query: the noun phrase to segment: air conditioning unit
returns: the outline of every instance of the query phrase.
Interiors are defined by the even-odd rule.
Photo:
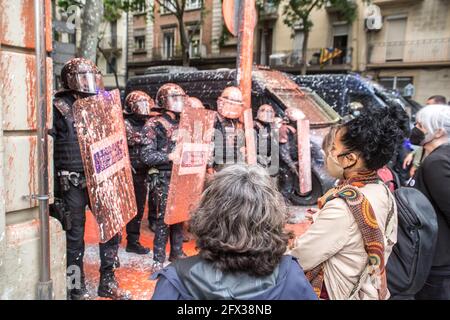
[[[365,16],[365,27],[370,31],[377,31],[382,29],[383,25],[383,21],[380,8],[376,5],[371,5],[366,9]]]

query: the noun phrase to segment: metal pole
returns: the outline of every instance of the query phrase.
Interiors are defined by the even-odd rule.
[[[129,75],[128,66],[129,52],[129,38],[128,40],[129,34],[129,13],[127,10],[126,15],[126,33],[125,38],[126,36],[126,41],[125,64],[125,69],[126,67],[125,74],[125,89],[126,87]]]
[[[256,20],[255,0],[241,0],[239,3],[239,11],[240,15],[238,32],[238,47],[237,74],[236,81],[242,92],[243,96],[245,110],[243,114],[243,121],[245,126],[246,148],[246,159],[248,164],[253,165],[257,163],[256,148],[254,133],[253,116],[251,106],[252,81],[253,61],[254,32]],[[235,9],[238,7],[235,3]]]
[[[241,0],[239,3],[240,16],[239,23],[238,48],[237,71],[237,83],[243,93],[244,103],[244,107],[247,109],[251,108],[252,73],[253,63],[253,56],[254,34],[256,19],[255,0]]]
[[[37,121],[38,131],[38,174],[39,194],[36,198],[39,202],[40,238],[40,267],[39,282],[37,288],[37,296],[39,300],[53,300],[53,285],[50,273],[50,244],[49,221],[49,196],[48,173],[48,147],[47,124],[47,82],[46,61],[47,57],[46,50],[46,32],[50,31],[45,29],[45,1],[39,0],[34,0],[35,18],[36,80],[37,103],[38,117]]]

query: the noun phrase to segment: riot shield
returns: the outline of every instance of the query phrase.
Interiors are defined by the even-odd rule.
[[[310,140],[310,124],[309,120],[297,120],[297,130],[298,138],[297,136],[298,145],[299,183],[299,190],[301,195],[306,195],[312,191],[311,157]]]
[[[252,109],[246,109],[243,114],[244,120],[245,131],[246,145],[246,156],[247,164],[251,165],[255,165],[257,162],[257,156],[255,138],[254,124],[253,120]]]
[[[100,241],[104,244],[120,231],[137,213],[136,203],[124,121],[122,113],[119,91],[115,90],[110,92],[104,91],[95,96],[78,100],[74,105],[74,116],[85,172],[92,211],[99,225]]]
[[[171,225],[189,220],[190,213],[198,203],[202,194],[206,175],[206,167],[210,154],[211,142],[213,137],[216,112],[203,109],[194,109],[190,107],[185,107],[182,113],[177,138],[177,145],[176,149],[179,154],[179,160],[174,162],[173,166],[170,186],[165,215],[165,223]]]

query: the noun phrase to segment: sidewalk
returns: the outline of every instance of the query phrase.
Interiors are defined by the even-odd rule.
[[[152,252],[147,255],[138,255],[125,252],[126,240],[126,233],[124,229],[119,255],[121,266],[116,271],[116,275],[122,289],[127,290],[133,296],[133,300],[150,300],[153,294],[156,282],[149,280],[151,266],[153,262],[152,257]],[[84,262],[86,277],[86,284],[91,296],[95,299],[102,299],[97,297],[97,289],[99,278],[99,253],[98,244],[99,238],[97,225],[92,214],[88,211],[86,222],[86,231],[85,236],[86,248]],[[152,250],[154,234],[149,230],[147,216],[145,213],[141,229],[141,243]],[[295,235],[300,235],[308,227],[303,222],[296,224],[288,224],[287,229],[294,231]],[[196,254],[195,241],[193,240],[184,244],[184,250],[186,254],[190,256]],[[294,210],[299,211],[298,206]]]

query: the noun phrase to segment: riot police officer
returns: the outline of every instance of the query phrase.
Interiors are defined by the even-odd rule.
[[[217,110],[218,112],[214,127],[215,128],[214,143],[214,152],[208,164],[208,172],[211,174],[219,170],[224,167],[222,166],[245,162],[245,135],[242,123],[238,120],[242,115],[244,110],[243,97],[242,93],[240,89],[234,86],[225,88],[217,102]]]
[[[271,160],[271,149],[273,141],[272,140],[272,132],[275,128],[275,112],[272,106],[267,104],[262,104],[258,109],[257,116],[254,122],[255,133],[257,150],[257,158],[258,164],[266,168],[270,166]]]
[[[125,113],[125,124],[130,157],[133,174],[133,181],[138,213],[126,226],[127,236],[127,244],[126,251],[142,255],[150,253],[150,249],[143,246],[139,243],[140,233],[140,229],[148,193],[147,180],[148,167],[140,160],[140,154],[142,147],[142,130],[146,122],[152,115],[152,109],[154,106],[154,102],[152,98],[144,92],[140,91],[133,91],[126,97],[124,115]]]
[[[152,268],[153,273],[162,269],[166,256],[166,245],[170,237],[170,252],[169,261],[172,262],[179,258],[186,257],[182,249],[183,243],[183,223],[171,225],[166,225],[164,221],[172,169],[174,160],[177,159],[176,144],[181,112],[187,102],[187,96],[181,87],[173,83],[169,83],[162,86],[158,91],[156,99],[157,106],[163,110],[161,115],[147,122],[143,130],[143,145],[141,153],[141,159],[143,163],[150,167],[155,167],[158,171],[157,177],[158,181],[152,193],[157,210],[156,215],[154,246],[154,262]]]
[[[72,107],[77,100],[97,94],[103,87],[102,75],[95,64],[85,59],[77,58],[71,60],[64,65],[61,72],[63,90],[55,94],[53,111],[54,115],[53,128],[50,132],[54,140],[54,148],[55,182],[55,201],[64,207],[70,218],[70,227],[66,227],[67,251],[67,270],[69,278],[75,274],[79,274],[81,278],[78,286],[68,288],[68,299],[85,299],[89,298],[86,288],[83,261],[85,246],[84,239],[86,215],[86,206],[90,205],[81,153],[77,135]],[[116,299],[126,298],[119,288],[114,272],[119,265],[118,250],[122,235],[116,234],[112,239],[105,243],[99,244],[101,264],[100,269],[100,281],[98,289],[98,296]]]

